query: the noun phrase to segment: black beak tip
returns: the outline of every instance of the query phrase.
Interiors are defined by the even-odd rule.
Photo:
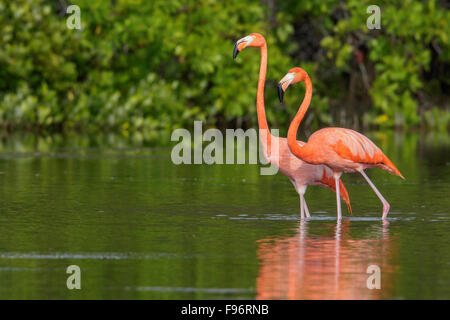
[[[282,104],[283,101],[284,93],[283,87],[282,89],[282,85],[280,82],[278,85],[278,96],[279,100]]]
[[[238,47],[237,44],[235,44],[233,52],[233,59],[235,59],[239,53]]]

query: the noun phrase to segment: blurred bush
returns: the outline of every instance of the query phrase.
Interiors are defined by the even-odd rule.
[[[234,41],[254,31],[266,35],[269,51],[268,79],[266,85],[266,104],[269,121],[272,127],[287,127],[301,100],[304,90],[302,85],[286,95],[286,105],[277,103],[275,85],[292,66],[302,66],[311,74],[314,87],[312,106],[306,120],[310,127],[334,123],[356,127],[363,125],[370,126],[403,127],[425,125],[445,130],[449,127],[448,105],[445,98],[449,87],[449,43],[448,34],[450,19],[448,8],[438,1],[378,1],[381,8],[381,30],[368,30],[366,26],[368,1],[274,1],[203,0],[197,1],[131,0],[92,1],[0,0],[0,47],[0,126],[9,129],[37,128],[59,131],[65,129],[139,131],[146,140],[161,131],[183,126],[190,127],[194,119],[203,119],[210,127],[256,126],[255,94],[260,55],[255,49],[248,49],[234,61],[231,57]],[[81,30],[69,30],[66,25],[66,6],[76,3],[81,9]]]

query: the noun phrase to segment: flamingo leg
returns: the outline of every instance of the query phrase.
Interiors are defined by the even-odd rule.
[[[304,195],[300,194],[300,208],[301,218],[303,221],[304,217],[304,207],[303,196]]]
[[[309,211],[306,201],[306,198],[305,200],[304,195],[302,195],[303,200],[304,204],[304,210],[307,218],[310,218],[311,217]]]
[[[305,215],[305,211],[308,218],[309,216],[309,211],[307,211],[308,209],[306,205],[306,200],[305,202],[304,196],[306,189],[307,186],[300,184],[299,185],[296,181],[292,181],[293,184],[296,190],[300,197],[300,207],[301,219],[304,219]],[[306,211],[305,209],[306,207]]]
[[[383,205],[383,211],[382,220],[385,220],[388,214],[390,207],[389,203],[388,203],[375,186],[369,178],[365,173],[364,170],[361,170],[359,171],[366,180],[381,201]]]
[[[339,180],[342,173],[340,172],[336,172],[333,174],[334,176],[336,188],[336,192],[337,208],[337,219],[340,221],[342,219],[341,206],[340,192],[339,185]]]

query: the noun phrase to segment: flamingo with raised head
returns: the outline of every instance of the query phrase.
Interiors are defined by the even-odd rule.
[[[337,213],[338,219],[341,219],[341,210],[339,193],[340,191],[340,177],[343,172],[359,172],[363,176],[379,198],[383,205],[383,210],[382,219],[385,220],[389,211],[390,207],[388,203],[365,173],[364,170],[370,167],[377,167],[399,176],[403,179],[405,179],[388,157],[369,139],[363,135],[353,130],[341,128],[325,128],[317,131],[310,136],[306,144],[298,144],[296,140],[298,128],[310,104],[312,95],[312,85],[311,80],[306,71],[297,67],[290,70],[280,81],[278,85],[278,95],[281,103],[283,100],[284,93],[289,85],[299,82],[304,82],[306,89],[305,96],[300,106],[298,111],[290,125],[288,132],[288,145],[293,154],[305,162],[316,165],[324,165],[332,169],[336,187],[337,205]]]
[[[332,170],[322,165],[311,165],[297,158],[290,152],[286,138],[282,138],[271,135],[267,122],[265,113],[264,96],[264,89],[266,76],[267,62],[267,45],[264,37],[257,33],[253,33],[237,41],[234,48],[233,57],[235,59],[239,52],[248,47],[259,47],[261,51],[260,69],[257,90],[257,113],[260,138],[266,160],[277,167],[291,181],[300,197],[300,210],[301,218],[310,217],[310,214],[304,196],[308,185],[318,185],[323,186],[335,191],[335,183]],[[349,212],[352,213],[348,193],[342,181],[338,181],[342,192],[342,197],[348,207]],[[274,142],[274,146],[278,146],[277,150],[272,150],[272,142]],[[305,143],[297,140],[296,142],[301,146]]]

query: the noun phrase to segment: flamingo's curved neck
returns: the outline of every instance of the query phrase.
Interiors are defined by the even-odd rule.
[[[260,69],[257,90],[257,109],[258,125],[260,130],[260,134],[264,134],[260,138],[262,144],[268,155],[270,156],[271,140],[271,135],[268,126],[266,118],[265,108],[264,101],[264,90],[266,77],[267,63],[267,46],[265,42],[261,47],[261,56]]]
[[[309,76],[305,75],[305,81],[304,79],[306,91],[305,92],[305,96],[299,109],[297,113],[291,123],[289,127],[288,134],[288,142],[290,150],[299,158],[303,159],[305,155],[304,152],[304,148],[297,144],[297,138],[296,138],[299,126],[310,104],[312,95],[312,84]]]

